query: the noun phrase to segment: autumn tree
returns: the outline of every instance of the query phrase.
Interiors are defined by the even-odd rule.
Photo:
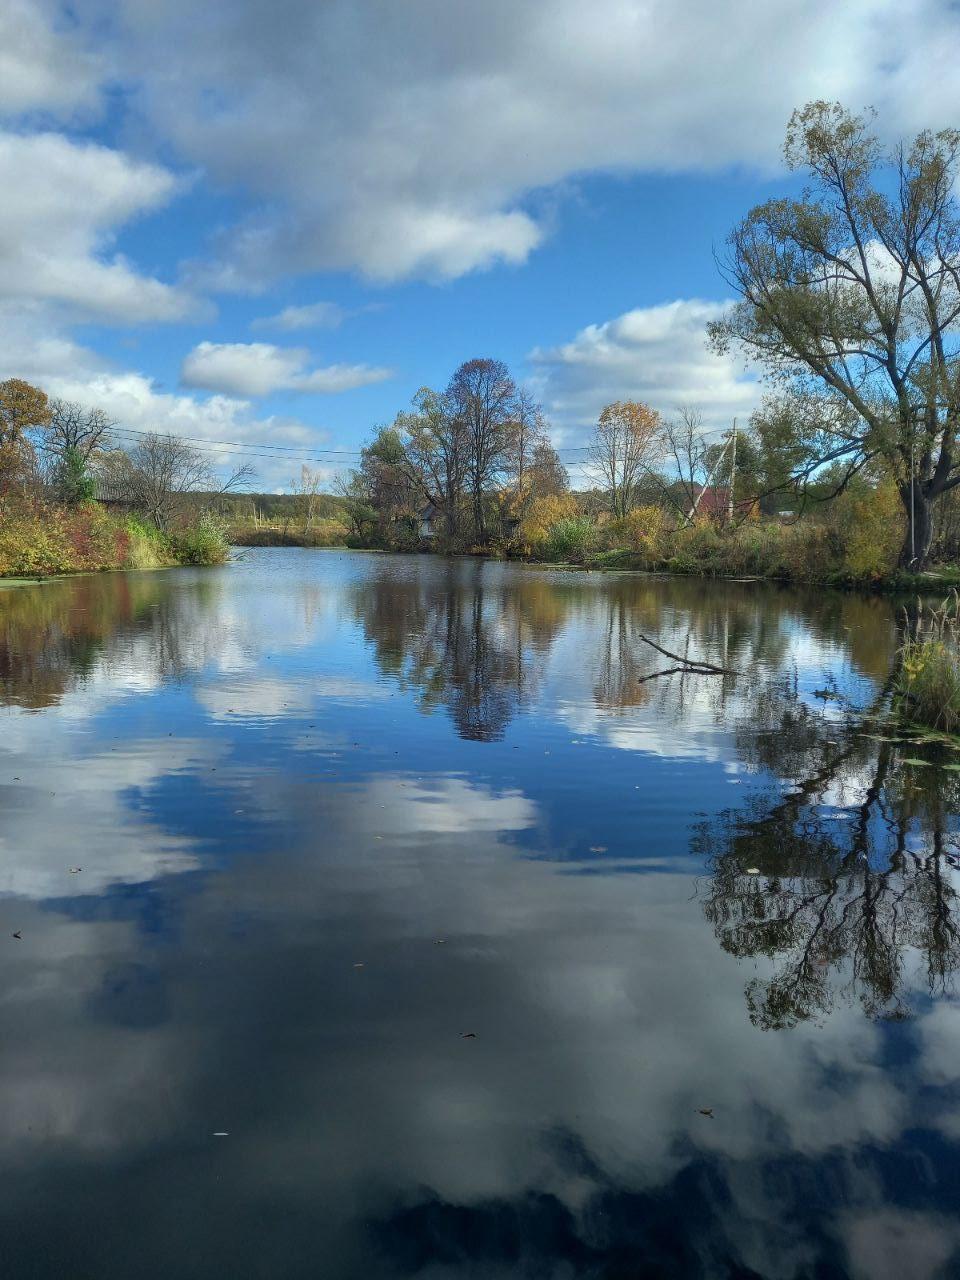
[[[47,396],[43,391],[22,379],[13,378],[0,382],[0,480],[8,482],[20,476],[35,459],[28,433],[42,430],[50,421],[50,409]]]
[[[589,449],[586,471],[593,481],[606,495],[611,514],[616,518],[624,517],[632,508],[639,483],[664,452],[663,425],[659,414],[647,405],[632,401],[610,403],[601,411]]]
[[[698,496],[707,482],[709,473],[702,415],[692,407],[683,407],[676,417],[666,422],[663,429],[664,455],[674,478],[666,493],[680,515],[686,520],[694,510]]]
[[[532,498],[559,497],[569,491],[569,475],[556,450],[548,440],[542,439],[535,444],[527,472],[529,491]]]
[[[22,379],[13,378],[0,382],[0,446],[19,445],[28,431],[44,428],[50,423],[51,412],[47,396],[43,391]]]
[[[871,117],[855,115],[837,104],[814,102],[792,114],[783,151],[789,168],[804,172],[809,184],[799,198],[777,198],[755,207],[731,233],[721,270],[741,300],[710,329],[714,348],[722,352],[735,345],[767,372],[792,411],[784,417],[796,427],[794,481],[801,488],[828,463],[842,463],[841,485],[878,457],[896,481],[908,525],[899,565],[920,570],[928,558],[935,500],[960,483],[957,431],[960,420],[960,207],[956,194],[960,170],[960,130],[921,131],[911,143],[884,150],[873,131]]]
[[[512,425],[516,417],[518,391],[506,365],[502,361],[491,359],[472,359],[461,365],[454,374],[446,393],[447,410],[458,423],[465,437],[467,486],[471,501],[475,537],[481,544],[487,541],[487,531],[484,500],[487,489],[498,475],[504,472],[508,464]]]
[[[469,452],[469,442],[466,422],[444,394],[423,386],[413,398],[413,411],[398,414],[394,425],[403,440],[408,480],[423,502],[433,505],[443,516],[447,538],[453,542],[459,534],[460,516],[466,484]]]
[[[546,443],[546,425],[541,407],[527,389],[519,388],[516,393],[513,416],[507,427],[507,461],[513,482],[513,504],[519,517],[531,494],[531,470],[537,449]]]

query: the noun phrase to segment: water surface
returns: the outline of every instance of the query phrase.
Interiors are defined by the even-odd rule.
[[[960,1275],[960,1007],[956,999],[958,753],[896,742],[872,719],[884,707],[897,640],[893,608],[882,600],[737,583],[562,573],[478,561],[265,549],[222,569],[114,575],[9,589],[0,595],[0,1229],[4,1274],[19,1278],[344,1278],[927,1277]],[[647,676],[667,665],[640,636],[736,670],[738,676]]]

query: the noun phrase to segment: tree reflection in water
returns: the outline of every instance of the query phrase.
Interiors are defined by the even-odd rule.
[[[386,569],[357,587],[353,606],[382,671],[399,679],[402,687],[415,690],[425,710],[445,705],[461,738],[487,742],[500,740],[514,715],[536,692],[545,657],[564,622],[569,603],[551,582],[531,576],[520,584],[494,576],[482,561],[441,561],[439,571],[411,581]]]
[[[754,763],[799,780],[788,795],[766,802],[754,800],[745,812],[727,813],[700,826],[693,845],[712,872],[703,907],[724,950],[739,957],[766,958],[774,972],[749,981],[745,992],[752,1022],[765,1029],[778,1029],[825,1017],[839,1000],[856,1000],[869,1017],[899,1018],[911,1014],[908,989],[914,986],[914,960],[921,965],[931,995],[950,991],[960,960],[955,871],[959,865],[955,816],[960,808],[960,787],[942,759],[914,765],[915,747],[865,734],[856,716],[845,727],[827,726],[814,713],[794,703],[786,706],[777,732],[754,735]],[[748,734],[740,744],[748,751]]]

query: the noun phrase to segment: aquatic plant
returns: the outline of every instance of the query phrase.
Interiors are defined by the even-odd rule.
[[[901,648],[898,691],[902,711],[911,720],[949,733],[960,732],[960,596],[955,589],[939,608],[919,607],[910,635]]]

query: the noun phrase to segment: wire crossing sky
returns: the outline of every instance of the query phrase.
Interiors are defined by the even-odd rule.
[[[697,408],[714,438],[748,415],[760,396],[757,379],[736,357],[709,353],[703,330],[730,302],[713,257],[731,226],[754,202],[798,188],[779,157],[791,109],[815,97],[876,106],[885,139],[960,122],[960,9],[945,0],[692,0],[680,5],[664,0],[492,0],[486,5],[420,0],[387,6],[374,0],[211,0],[201,11],[184,0],[4,0],[0,18],[0,375],[26,377],[51,393],[102,407],[129,439],[149,430],[173,431],[217,454],[249,454],[263,487],[284,486],[294,460],[338,469],[424,385],[443,386],[462,359],[502,358],[543,403],[563,457],[573,468],[602,404],[637,397],[669,417],[684,405]]]

